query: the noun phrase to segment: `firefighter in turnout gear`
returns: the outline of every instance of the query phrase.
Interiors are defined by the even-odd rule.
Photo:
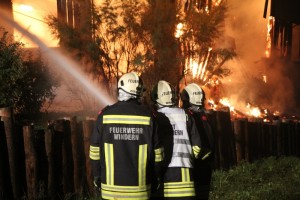
[[[183,104],[183,108],[190,112],[193,117],[200,135],[202,147],[202,154],[201,159],[195,160],[194,167],[194,178],[197,200],[209,200],[209,194],[212,172],[212,167],[213,157],[211,154],[214,147],[214,142],[212,130],[209,122],[208,121],[208,117],[206,113],[205,106],[205,94],[202,88],[195,83],[191,83],[184,88],[181,93],[181,99]]]
[[[176,107],[176,95],[174,89],[168,82],[161,80],[152,88],[151,97],[157,108],[157,115],[159,127],[165,127],[159,129],[159,134],[165,150],[165,154],[163,184],[162,192],[152,195],[157,199],[195,199],[195,194],[194,183],[192,174],[193,160],[199,156],[201,143],[200,138],[192,117],[187,114],[183,109]]]
[[[136,73],[132,72],[123,75],[118,82],[118,101],[114,104],[103,109],[98,116],[94,131],[90,140],[90,156],[95,186],[99,188],[103,199],[119,199],[136,200],[149,199],[151,192],[151,184],[158,182],[155,180],[160,180],[161,169],[164,153],[157,134],[157,125],[156,120],[151,110],[147,107],[140,104],[140,99],[144,90],[142,81]],[[157,187],[152,185],[154,189]]]

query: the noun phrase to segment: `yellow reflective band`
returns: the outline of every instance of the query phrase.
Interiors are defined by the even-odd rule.
[[[139,181],[138,179],[139,186],[147,185],[146,184],[146,173],[147,157],[147,149],[148,145],[146,144],[142,145],[140,145],[139,148],[139,152],[138,169],[138,175],[139,173],[138,177]]]
[[[90,145],[90,149],[89,154],[90,159],[95,160],[100,160],[100,147],[98,147]]]
[[[201,150],[202,149],[198,146],[194,146],[192,147],[195,158],[198,158]]]
[[[106,173],[106,183],[109,185],[114,185],[114,159],[113,144],[104,143],[105,153],[105,157]]]
[[[98,153],[97,155],[95,152],[95,154],[91,152],[90,151],[89,158],[92,160],[100,160],[100,154]]]
[[[188,182],[168,182],[164,183],[164,188],[168,189],[183,188],[194,187],[194,182],[192,181]]]
[[[182,182],[190,182],[190,177],[189,168],[181,168],[182,180]]]
[[[107,191],[102,189],[101,191],[102,193],[102,198],[107,199],[112,199],[114,200],[119,199],[136,200],[140,200],[149,199],[150,197],[150,190],[146,191],[138,192],[125,192]]]
[[[159,162],[163,161],[164,157],[164,148],[159,148],[154,150],[155,154],[155,162]]]
[[[168,189],[164,189],[164,196],[167,197],[182,197],[195,196],[195,190],[192,186],[192,188],[180,188]]]
[[[149,184],[150,185],[134,186],[127,186],[113,185],[109,185],[102,183],[101,184],[101,188],[108,191],[125,192],[141,192],[146,191],[151,189],[151,185]]]
[[[146,125],[150,125],[150,117],[143,116],[127,115],[104,115],[103,118],[103,124],[135,124]]]

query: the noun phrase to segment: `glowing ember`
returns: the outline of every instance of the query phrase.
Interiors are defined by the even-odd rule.
[[[263,82],[266,83],[267,83],[267,76],[265,75],[263,75]]]
[[[177,23],[175,35],[176,38],[180,38],[183,34],[183,26],[185,26],[181,23],[179,23],[178,25]]]

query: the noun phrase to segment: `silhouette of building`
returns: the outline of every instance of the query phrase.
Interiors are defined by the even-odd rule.
[[[5,13],[7,15],[11,18],[13,18],[12,7],[12,1],[10,0],[0,0],[0,11],[1,13]],[[4,21],[4,20],[0,18],[0,26],[2,26],[7,31],[10,33],[13,33],[13,28],[11,26],[7,25],[6,21]]]

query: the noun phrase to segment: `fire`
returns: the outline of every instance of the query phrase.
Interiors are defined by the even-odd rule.
[[[178,23],[176,27],[175,36],[176,38],[180,38],[183,34],[183,27],[184,27],[183,23]]]
[[[251,116],[257,117],[261,117],[262,114],[260,108],[258,107],[252,107],[249,102],[246,107],[248,108],[248,114]]]
[[[265,55],[268,59],[270,57],[271,43],[271,32],[273,27],[274,21],[275,20],[273,16],[272,18],[270,15],[267,26],[267,44],[265,54]]]
[[[265,75],[263,75],[263,82],[266,83],[267,83],[267,76]]]
[[[230,111],[234,111],[234,106],[232,106],[228,98],[222,98],[222,100],[221,98],[219,102],[221,103],[221,104],[230,108]]]
[[[198,78],[201,80],[205,81],[206,80],[205,73],[206,75],[206,70],[208,62],[212,49],[213,48],[208,48],[208,51],[206,56],[202,57],[198,57],[190,58],[186,59],[186,63],[185,66],[186,70],[191,72],[193,78]]]
[[[208,105],[212,108],[210,109],[216,110],[217,106],[214,101],[213,99],[208,99]]]
[[[214,5],[217,6],[219,6],[222,1],[223,0],[216,0],[215,2],[214,0]]]

